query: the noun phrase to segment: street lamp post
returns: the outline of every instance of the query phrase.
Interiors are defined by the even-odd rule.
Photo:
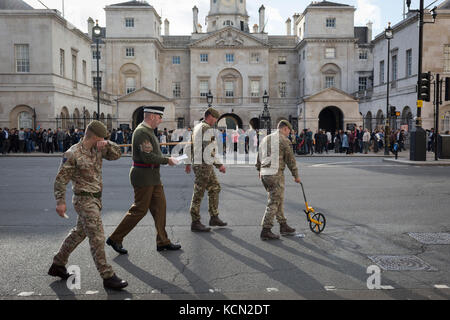
[[[268,135],[271,134],[271,120],[270,113],[268,108],[269,96],[267,93],[267,91],[265,91],[263,96],[263,100],[264,108],[261,117],[261,119],[264,125],[264,129],[267,129],[267,133]]]
[[[386,108],[386,112],[385,133],[385,155],[389,155],[390,143],[390,117],[389,102],[390,80],[390,42],[393,38],[393,30],[391,27],[391,25],[389,21],[388,27],[385,31],[385,38],[387,39],[388,45],[387,67],[387,89]]]
[[[96,26],[94,26],[93,31],[93,35],[96,41],[96,52],[97,72],[97,79],[96,83],[97,91],[97,120],[99,120],[100,114],[100,88],[101,90],[99,83],[99,42],[101,35],[101,29],[98,24],[98,19],[96,22]]]
[[[211,92],[211,91],[210,89],[207,95],[207,98],[208,108],[211,108],[213,101],[214,98]]]

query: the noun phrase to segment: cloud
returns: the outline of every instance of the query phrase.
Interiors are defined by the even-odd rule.
[[[357,6],[356,4],[357,9],[355,13],[355,26],[365,26],[367,23],[369,21],[373,22],[373,28],[375,32],[382,30],[382,21],[381,8],[377,5],[376,5],[374,0],[357,0]]]

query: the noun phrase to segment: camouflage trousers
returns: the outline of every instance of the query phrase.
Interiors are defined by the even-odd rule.
[[[263,221],[263,228],[273,228],[273,222],[275,215],[278,222],[280,224],[286,223],[286,219],[284,215],[284,198],[285,184],[284,175],[268,175],[266,176],[262,176],[262,182],[268,194],[268,200]]]
[[[101,216],[101,200],[92,197],[80,196],[74,196],[73,201],[74,208],[78,214],[77,226],[71,230],[69,234],[64,241],[53,261],[56,265],[65,266],[68,262],[69,256],[82,241],[88,236],[91,253],[97,269],[104,280],[114,275],[112,268],[107,262],[104,248],[105,244],[105,239]]]
[[[200,214],[200,210],[201,202],[204,196],[205,190],[209,191],[208,192],[209,204],[209,213],[211,217],[218,216],[219,214],[218,208],[219,206],[219,195],[221,188],[214,171],[214,167],[211,165],[194,165],[193,169],[195,176],[194,190],[190,208],[190,213],[193,221],[198,221],[201,219]]]

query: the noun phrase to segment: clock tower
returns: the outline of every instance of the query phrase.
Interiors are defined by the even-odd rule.
[[[209,13],[207,17],[207,32],[213,32],[229,26],[234,27],[244,32],[249,32],[248,22],[249,18],[246,8],[246,0],[210,0],[210,9]]]

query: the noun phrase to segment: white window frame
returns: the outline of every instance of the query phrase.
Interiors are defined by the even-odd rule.
[[[209,61],[209,55],[206,53],[201,53],[200,56],[200,63],[208,63]]]
[[[209,81],[207,80],[200,80],[199,85],[199,89],[200,97],[205,97],[208,95],[209,91]]]
[[[225,97],[228,98],[234,98],[234,81],[233,81],[228,80],[224,82],[224,87]]]
[[[361,92],[367,90],[368,86],[368,77],[364,76],[365,77],[359,77],[358,87],[358,91]]]
[[[325,79],[325,88],[330,88],[335,87],[335,76],[326,76]]]
[[[450,72],[450,44],[445,44],[444,47],[444,72]]]
[[[380,85],[384,84],[385,82],[385,62],[386,61],[382,60],[379,65],[380,71],[380,78],[379,76]]]
[[[336,48],[334,47],[329,47],[325,48],[325,58],[328,59],[335,59],[336,57]]]
[[[125,27],[128,28],[134,28],[135,26],[135,19],[130,17],[126,18],[125,19]]]
[[[29,44],[15,44],[15,60],[16,72],[19,73],[29,73],[30,71],[30,51]]]
[[[129,94],[135,91],[136,91],[136,79],[132,77],[128,77],[125,79],[126,83],[126,94]],[[128,80],[132,80],[132,84],[131,81]]]
[[[181,57],[179,56],[172,56],[172,64],[175,65],[180,65],[181,63]]]
[[[398,79],[398,55],[396,54],[394,55],[393,55],[391,59],[392,59],[392,81],[397,81]]]
[[[126,55],[126,57],[130,58],[131,57],[135,57],[135,48],[133,47],[127,47],[125,51]]]
[[[286,98],[287,96],[287,82],[279,82],[279,97],[282,98]]]
[[[408,77],[412,76],[412,49],[408,49],[405,54],[406,56],[406,76]]]
[[[250,63],[255,64],[261,63],[260,62],[261,56],[259,52],[252,52],[250,56]]]
[[[65,75],[65,51],[62,49],[60,49],[60,74],[63,78]]]
[[[100,84],[100,91],[101,89],[102,81],[102,77],[93,76],[92,78],[93,80],[93,88],[97,89],[98,84]]]
[[[360,50],[359,53],[359,60],[367,60],[368,58],[368,51],[366,50]]]
[[[260,81],[258,80],[251,80],[251,85],[250,83],[251,89],[251,97],[255,98],[260,96]]]
[[[235,62],[235,58],[234,53],[227,53],[225,58],[226,63],[233,63]]]
[[[178,98],[181,97],[181,82],[173,82],[172,86],[173,92],[173,96],[174,98]]]
[[[329,28],[336,28],[336,18],[334,17],[329,17],[327,18],[326,19],[326,27]]]

